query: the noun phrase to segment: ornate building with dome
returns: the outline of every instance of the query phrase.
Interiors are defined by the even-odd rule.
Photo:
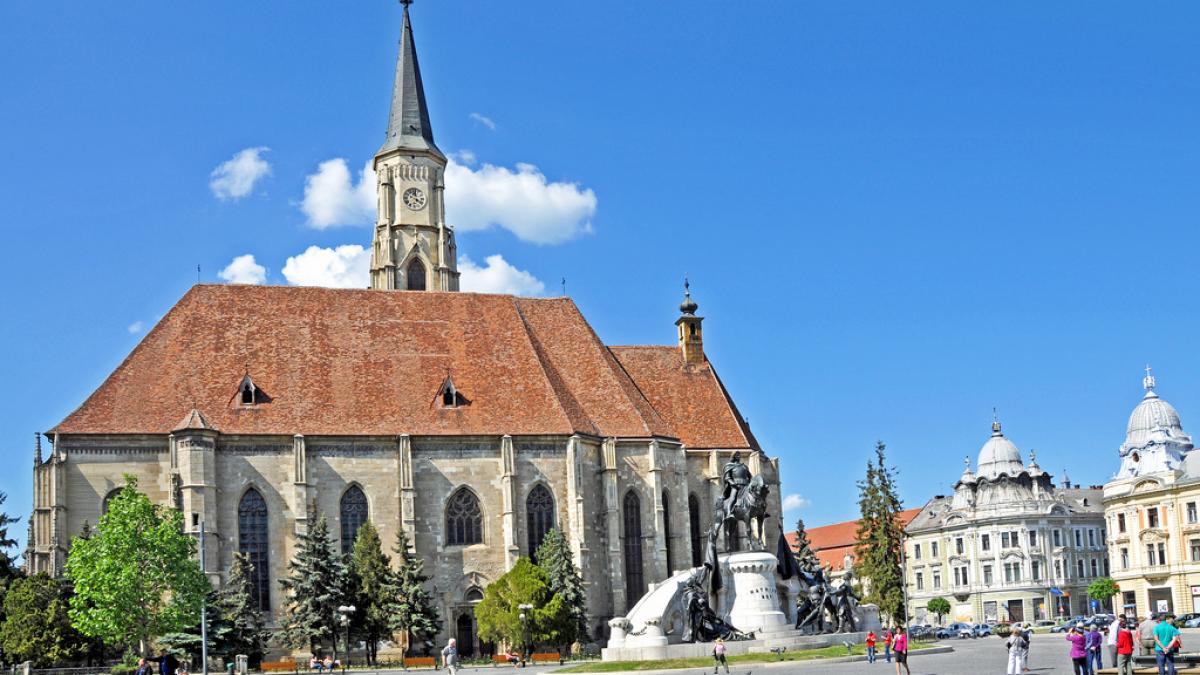
[[[434,142],[406,2],[386,137],[375,158],[379,207],[372,240],[370,288],[354,289],[199,284],[191,288],[82,404],[46,434],[51,447],[35,446],[27,571],[61,575],[73,537],[100,520],[108,499],[131,473],[151,500],[183,511],[187,531],[206,540],[204,566],[217,583],[228,574],[235,552],[251,557],[254,600],[274,627],[290,601],[280,585],[301,535],[317,517],[326,518],[340,551],[350,550],[359,527],[370,519],[389,547],[403,528],[431,576],[429,587],[445,620],[439,642],[455,635],[464,657],[490,649],[478,639],[474,610],[486,586],[536,550],[551,527],[565,534],[586,587],[586,611],[594,639],[605,640],[609,619],[626,613],[653,584],[701,562],[704,533],[710,529],[723,466],[736,451],[770,487],[768,513],[780,513],[778,463],[763,452],[705,352],[701,316],[687,289],[677,316],[665,310],[661,326],[665,345],[613,346],[604,344],[570,297],[534,298],[459,292],[455,237],[442,205],[445,157]],[[726,534],[728,547],[748,544],[736,528]]]
[[[1148,368],[1143,383],[1145,393],[1130,416],[1124,441],[1118,449],[1120,464],[1116,474],[1104,487],[1105,515],[1111,538],[1109,551],[1113,577],[1120,587],[1121,611],[1140,616],[1153,612],[1200,612],[1200,453],[1193,452],[1193,441],[1184,431],[1178,411],[1157,393],[1156,379]]]
[[[1016,445],[1003,434],[1001,424],[996,420],[972,470],[970,457],[951,495],[939,495],[930,500],[906,528],[905,555],[909,613],[921,622],[934,620],[926,605],[935,597],[947,598],[952,608],[948,621],[1029,621],[1089,612],[1085,588],[1093,579],[1108,574],[1100,488],[1077,488],[1065,479],[1056,487],[1050,474],[1040,468],[1032,451],[1026,465]]]

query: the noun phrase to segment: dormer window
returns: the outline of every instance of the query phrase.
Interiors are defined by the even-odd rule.
[[[235,395],[235,399],[241,406],[255,406],[261,404],[270,402],[271,398],[260,388],[255,384],[247,371],[238,386],[238,390]]]
[[[451,377],[447,376],[440,389],[438,395],[441,407],[446,408],[455,408],[469,404],[469,401],[457,389]]]

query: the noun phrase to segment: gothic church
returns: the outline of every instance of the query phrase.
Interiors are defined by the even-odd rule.
[[[702,533],[708,531],[722,464],[737,450],[771,487],[771,513],[779,514],[778,462],[765,456],[706,356],[697,305],[686,295],[676,325],[677,344],[662,346],[605,346],[570,299],[459,293],[454,232],[443,216],[444,155],[434,141],[406,5],[386,138],[374,160],[379,198],[368,290],[200,284],[190,289],[84,403],[46,434],[50,448],[37,447],[27,563],[29,571],[61,574],[71,539],[87,524],[95,525],[125,473],[134,474],[151,499],[183,510],[186,526],[197,536],[205,523],[206,569],[222,577],[236,551],[251,556],[259,604],[273,626],[286,602],[279,585],[300,534],[317,513],[326,517],[343,550],[348,550],[360,525],[369,518],[389,546],[400,527],[411,534],[441,608],[446,637],[456,636],[465,655],[480,650],[472,608],[486,585],[534,550],[551,527],[566,533],[587,587],[587,612],[594,637],[604,640],[608,619],[624,614],[654,582],[700,562]]]

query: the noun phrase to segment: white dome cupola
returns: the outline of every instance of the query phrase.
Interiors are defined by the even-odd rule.
[[[1016,446],[1003,435],[1001,425],[998,420],[994,420],[992,426],[992,434],[979,451],[977,463],[977,476],[981,479],[995,480],[1002,474],[1015,477],[1025,471],[1020,452]]]
[[[1125,441],[1119,448],[1122,463],[1117,477],[1129,477],[1176,470],[1181,466],[1184,456],[1193,449],[1192,439],[1183,430],[1179,414],[1174,407],[1159,396],[1156,391],[1156,379],[1147,365],[1143,385],[1146,392],[1142,400],[1131,413],[1127,427]]]

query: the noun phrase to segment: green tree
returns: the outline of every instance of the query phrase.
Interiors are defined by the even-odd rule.
[[[384,553],[378,532],[371,522],[367,520],[358,530],[350,559],[350,564],[356,584],[354,595],[360,630],[366,644],[368,664],[374,665],[377,661],[378,642],[389,634],[395,603],[389,595],[392,571],[389,557]]]
[[[101,517],[94,533],[88,538],[74,538],[66,564],[65,573],[75,585],[69,612],[73,625],[84,635],[101,639],[108,644],[136,648],[140,654],[147,654],[150,639],[185,629],[194,622],[210,585],[195,560],[196,541],[183,532],[182,514],[178,511],[154,504],[138,491],[135,477],[126,476],[126,485],[109,503],[108,511]]]
[[[406,532],[401,528],[397,533],[397,541],[393,550],[397,556],[397,567],[387,580],[386,596],[392,604],[388,611],[391,629],[403,635],[410,646],[414,639],[430,645],[429,641],[441,630],[441,619],[433,598],[425,588],[428,578],[423,571],[423,561],[413,552]]]
[[[560,647],[565,647],[576,641],[585,641],[589,639],[586,614],[586,597],[583,582],[579,570],[575,565],[570,547],[566,538],[559,529],[554,528],[547,533],[536,553],[537,565],[545,571],[551,591],[562,598],[567,607],[572,620],[562,631]]]
[[[1087,589],[1088,597],[1103,604],[1119,593],[1119,588],[1116,582],[1110,577],[1102,577],[1096,579],[1090,583]]]
[[[927,610],[937,616],[939,626],[942,622],[942,618],[951,611],[951,606],[948,600],[943,597],[934,597],[929,600],[926,606]]]
[[[794,549],[794,555],[801,569],[808,571],[816,570],[821,566],[818,558],[811,547],[811,543],[808,539],[803,519],[798,519],[796,526],[796,543]]]
[[[68,613],[70,593],[70,585],[41,573],[31,577],[15,579],[4,599],[5,619],[0,629],[0,642],[7,657],[16,662],[31,661],[38,667],[47,667],[74,662],[84,657],[91,647],[86,638],[72,627]]]
[[[522,556],[514,567],[487,587],[483,599],[475,608],[480,638],[489,641],[498,641],[526,646],[539,643],[562,644],[565,633],[574,624],[571,612],[562,597],[552,592],[546,572]],[[532,609],[525,612],[527,619],[530,644],[525,641],[525,626],[520,618],[520,604],[532,605]]]
[[[235,553],[228,579],[219,596],[217,606],[223,621],[230,626],[226,641],[227,646],[223,651],[227,659],[242,653],[247,655],[251,664],[257,666],[261,661],[269,633],[264,627],[263,617],[253,594],[251,574],[253,566],[246,554]]]
[[[295,648],[306,647],[315,652],[322,641],[331,640],[335,658],[337,654],[336,633],[340,617],[337,610],[346,600],[345,587],[347,572],[341,556],[336,552],[330,539],[326,519],[322,514],[298,539],[295,557],[287,564],[289,576],[279,582],[287,597],[281,629],[279,636],[285,645]]]
[[[15,562],[15,557],[8,552],[17,546],[17,542],[9,536],[9,527],[17,523],[21,519],[12,517],[6,512],[0,511],[0,580],[10,580],[20,576],[20,571]],[[0,491],[0,507],[7,501],[7,494]]]
[[[860,519],[856,533],[855,558],[855,573],[866,581],[864,585],[868,590],[864,602],[877,604],[882,615],[889,617],[899,626],[906,621],[906,609],[904,603],[904,582],[901,564],[903,529],[899,516],[902,506],[896,488],[894,470],[886,465],[885,444],[877,441],[875,462],[868,462],[866,476],[858,485],[860,493]]]

